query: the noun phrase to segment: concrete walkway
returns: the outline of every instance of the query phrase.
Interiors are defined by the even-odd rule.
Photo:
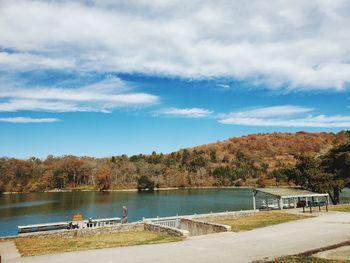
[[[96,262],[110,263],[115,262],[132,263],[158,262],[181,263],[189,262],[193,263],[214,262],[249,262],[269,258],[271,259],[280,256],[294,254],[345,241],[350,239],[350,213],[328,212],[330,213],[321,213],[318,217],[295,221],[245,232],[235,233],[222,233],[196,237],[181,242],[153,245],[146,245],[120,248],[116,248],[93,250],[23,258],[10,260],[5,262],[36,262],[40,263],[57,262],[73,262],[77,263]]]
[[[318,257],[326,259],[341,260],[350,260],[350,246],[344,246],[334,249],[325,251],[317,253],[315,256]]]
[[[16,246],[13,241],[8,241],[6,242],[0,242],[0,253],[2,261],[7,262],[7,261],[20,258],[21,256],[18,251]]]

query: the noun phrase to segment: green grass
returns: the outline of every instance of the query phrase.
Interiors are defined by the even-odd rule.
[[[231,231],[235,232],[252,230],[254,229],[268,226],[282,223],[294,220],[304,219],[310,217],[305,215],[292,214],[284,212],[269,211],[267,212],[261,212],[240,217],[236,218],[228,219],[218,219],[213,222],[226,225],[231,225]]]
[[[288,256],[290,257],[285,257],[279,258],[274,260],[275,263],[343,263],[348,262],[350,261],[342,260],[334,260],[324,259],[313,257],[294,256]]]
[[[157,233],[146,231],[132,231],[128,232],[124,232],[81,237],[64,237],[46,238],[33,236],[31,237],[21,237],[13,239],[19,251],[22,256],[34,256],[39,255],[73,251],[82,250],[103,248],[127,246],[149,244],[155,244],[162,243],[179,241],[183,239],[179,237],[174,237],[161,233]]]

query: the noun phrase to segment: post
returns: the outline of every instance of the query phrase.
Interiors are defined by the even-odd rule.
[[[296,198],[293,198],[294,206],[295,209],[297,206]]]
[[[283,210],[283,198],[280,198],[279,202],[280,206],[280,210]]]
[[[327,203],[329,206],[330,201],[329,203],[329,194],[327,194]]]
[[[253,192],[253,209],[255,212],[256,208],[256,201],[255,196],[256,194],[254,190]]]

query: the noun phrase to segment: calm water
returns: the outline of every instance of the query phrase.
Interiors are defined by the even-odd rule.
[[[55,193],[36,193],[22,194],[0,195],[0,236],[11,235],[17,234],[17,226],[21,225],[50,222],[65,221],[69,220],[73,214],[82,213],[85,218],[90,218],[121,217],[122,211],[122,206],[126,205],[129,209],[129,221],[136,221],[146,217],[167,216],[191,214],[198,213],[219,212],[228,210],[231,211],[252,209],[252,191],[249,189],[187,189],[185,190],[175,190],[159,191],[152,193],[122,192],[77,192]],[[345,189],[342,194],[342,202],[350,202],[350,189]]]

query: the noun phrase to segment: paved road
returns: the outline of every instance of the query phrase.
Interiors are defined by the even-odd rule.
[[[235,233],[222,233],[191,238],[188,240],[181,242],[153,245],[148,245],[74,252],[34,257],[15,259],[7,262],[15,263],[36,262],[41,263],[58,262],[72,262],[76,263],[97,262],[108,263],[113,262],[134,263],[157,262],[182,263],[189,262],[193,263],[214,262],[249,262],[266,258],[273,258],[279,256],[294,254],[348,240],[350,240],[350,213],[343,213],[332,212],[324,213],[317,217],[303,220],[295,221],[245,232]]]

